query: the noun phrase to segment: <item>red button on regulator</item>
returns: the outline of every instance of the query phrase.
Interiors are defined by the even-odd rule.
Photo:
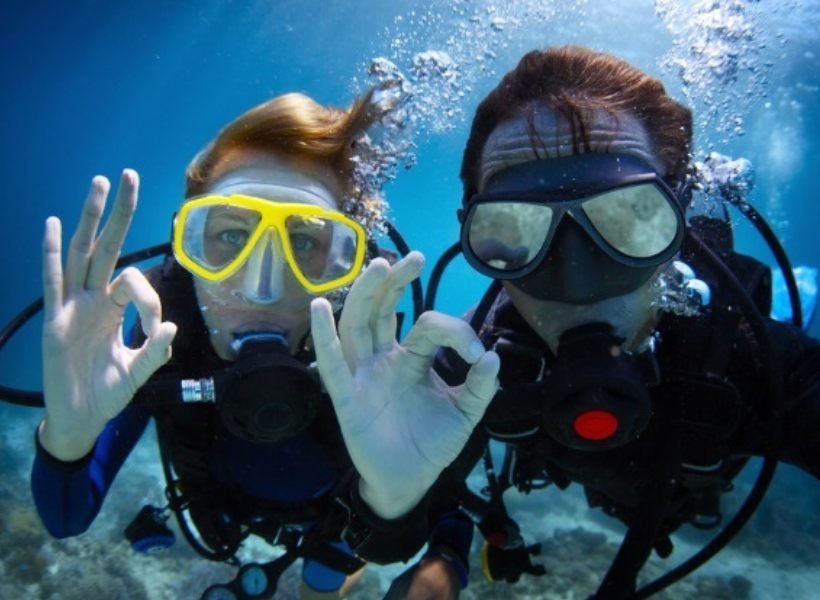
[[[610,437],[618,430],[618,420],[612,413],[599,410],[592,410],[583,413],[576,418],[574,423],[574,427],[577,434],[584,439],[596,441],[605,439]]]

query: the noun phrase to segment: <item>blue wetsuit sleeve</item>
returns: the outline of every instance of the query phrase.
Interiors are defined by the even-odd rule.
[[[100,510],[103,501],[117,473],[147,426],[150,415],[147,409],[128,407],[108,423],[89,455],[77,461],[65,463],[50,455],[36,441],[37,449],[32,470],[31,489],[37,510],[46,528],[54,537],[63,538],[77,535],[86,531]]]
[[[469,567],[469,554],[472,541],[474,528],[473,521],[464,513],[458,510],[454,510],[440,516],[431,533],[428,543],[428,550],[423,557],[441,557],[447,560],[458,576],[462,590],[468,586]]]
[[[473,536],[474,526],[472,519],[460,510],[454,510],[440,516],[431,533],[428,542],[429,550],[434,553],[437,548],[444,546],[456,552],[463,564],[467,566]]]

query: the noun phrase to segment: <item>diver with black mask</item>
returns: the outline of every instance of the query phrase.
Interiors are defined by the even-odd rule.
[[[650,166],[634,155],[606,153],[528,162],[505,168],[489,180],[482,192],[471,197],[464,208],[461,245],[469,265],[485,275],[505,282],[529,299],[567,306],[587,306],[629,294],[646,285],[655,272],[678,251],[683,237],[683,213],[672,191]],[[636,359],[633,353],[618,351],[626,341],[627,327],[607,322],[609,309],[597,311],[605,318],[575,317],[577,324],[558,334],[555,363],[550,366],[550,375],[531,390],[543,396],[543,426],[565,446],[591,449],[610,449],[631,441],[641,433],[650,419],[646,378],[656,376],[651,361]],[[620,213],[631,209],[637,203],[646,216],[627,232]],[[490,418],[499,410],[518,415],[510,400],[494,402]],[[515,260],[504,260],[504,248],[517,247]],[[649,240],[637,247],[635,239]]]
[[[626,523],[629,532],[593,598],[622,600],[649,597],[709,559],[739,530],[762,496],[778,461],[787,461],[820,478],[820,344],[791,324],[770,319],[771,275],[769,267],[733,250],[731,224],[725,220],[723,202],[709,208],[714,214],[686,215],[696,188],[703,188],[688,165],[692,141],[691,112],[667,95],[660,82],[617,58],[577,46],[529,52],[478,107],[462,164],[461,250],[471,267],[495,281],[470,317],[483,342],[499,354],[501,387],[460,457],[448,469],[461,481],[483,457],[489,482],[484,495],[458,491],[485,538],[482,554],[483,573],[492,581],[516,582],[523,574],[544,575],[544,568],[531,560],[541,547],[526,545],[502,498],[511,486],[524,492],[554,484],[562,489],[574,482],[583,486],[589,504]],[[672,552],[671,534],[683,524],[712,529],[724,521],[720,500],[750,456],[764,457],[764,468],[746,504],[703,552],[658,581],[637,590],[637,575],[653,550],[664,559]],[[463,363],[449,351],[443,351],[434,367],[450,384],[463,375]],[[501,442],[507,450],[503,466],[492,465],[489,441]],[[760,221],[743,199],[728,192],[726,201]],[[795,323],[799,324],[799,301],[793,300]]]
[[[32,472],[32,494],[47,531],[59,538],[78,535],[90,528],[116,475],[153,417],[167,482],[165,507],[145,506],[125,533],[134,549],[145,552],[171,545],[175,536],[165,523],[173,511],[188,542],[204,558],[239,565],[238,549],[251,534],[285,549],[285,555],[268,563],[242,565],[233,581],[208,587],[201,598],[270,599],[285,568],[303,558],[300,598],[311,600],[341,597],[357,582],[367,561],[392,562],[406,541],[375,529],[382,520],[369,521],[364,505],[353,515],[349,507],[357,504],[359,480],[336,415],[317,373],[312,327],[312,303],[320,298],[332,315],[323,325],[333,328],[348,289],[363,272],[388,274],[381,295],[388,295],[394,336],[397,332],[396,304],[422,260],[388,230],[405,259],[392,265],[392,252],[378,248],[370,234],[385,223],[382,198],[365,196],[354,173],[356,142],[379,116],[370,93],[346,110],[321,106],[302,94],[282,95],[252,109],[227,125],[187,168],[185,198],[174,218],[171,249],[164,261],[144,273],[130,267],[115,275],[120,250],[136,207],[139,183],[136,171],[124,170],[109,218],[98,234],[110,185],[104,177],[95,178],[62,267],[60,220],[49,218],[44,239],[43,418],[35,437],[37,450]],[[353,519],[368,530],[353,550],[343,538]],[[1,388],[4,398],[37,405],[36,395]],[[130,332],[123,332],[126,307],[133,303],[140,319]],[[481,344],[468,326],[457,345]],[[436,544],[448,544],[447,522],[436,531]],[[424,506],[424,518],[437,523],[437,514]],[[23,319],[4,330],[2,344]],[[481,403],[486,407],[495,388],[490,386]],[[441,569],[451,569],[445,559],[433,559]],[[427,533],[422,529],[412,534],[410,544]]]

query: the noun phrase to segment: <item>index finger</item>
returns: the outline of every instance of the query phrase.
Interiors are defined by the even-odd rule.
[[[345,357],[354,365],[358,364],[373,355],[373,341],[370,323],[370,319],[379,289],[387,275],[389,268],[386,260],[378,258],[370,263],[362,274],[356,279],[345,301],[339,325],[339,333]]]
[[[468,323],[460,319],[434,311],[428,311],[422,314],[401,345],[421,364],[432,359],[438,348],[443,346],[453,349],[468,363],[474,363],[484,355],[486,350],[483,344]]]
[[[391,267],[387,277],[377,294],[373,313],[371,317],[371,325],[374,347],[378,349],[388,346],[396,340],[396,309],[408,285],[419,276],[424,267],[424,257],[420,252],[412,251],[399,262]]]
[[[460,411],[469,419],[470,423],[474,426],[479,422],[487,407],[494,397],[500,386],[498,375],[500,364],[499,356],[493,351],[487,351],[476,363],[471,366],[457,399],[457,405]]]
[[[86,289],[101,289],[107,286],[113,274],[127,232],[133,215],[136,209],[139,183],[139,178],[136,172],[130,169],[125,169],[122,174],[119,186],[111,214],[95,244],[86,283]]]

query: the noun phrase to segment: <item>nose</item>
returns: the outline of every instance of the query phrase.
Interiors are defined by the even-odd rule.
[[[262,304],[270,304],[279,300],[283,292],[283,278],[286,261],[279,236],[275,230],[271,229],[264,232],[256,244],[246,262],[242,290],[244,297],[250,301]]]
[[[573,218],[569,217],[563,219],[556,230],[547,253],[539,267],[532,273],[517,281],[516,285],[533,297],[573,304],[583,304],[593,301],[606,286],[605,282],[611,277],[606,268],[610,263],[595,242]]]
[[[556,231],[544,260],[543,268],[550,273],[553,286],[564,295],[564,301],[572,303],[581,303],[588,302],[597,290],[601,281],[608,279],[609,275],[604,267],[608,261],[601,261],[599,254],[603,254],[595,242],[573,218],[567,216],[562,221]]]
[[[634,267],[625,265],[611,258],[585,230],[580,224],[569,216],[561,221],[550,244],[548,251],[541,264],[531,273],[512,283],[533,298],[573,304],[586,304],[629,293],[647,282],[654,272],[655,267]]]

